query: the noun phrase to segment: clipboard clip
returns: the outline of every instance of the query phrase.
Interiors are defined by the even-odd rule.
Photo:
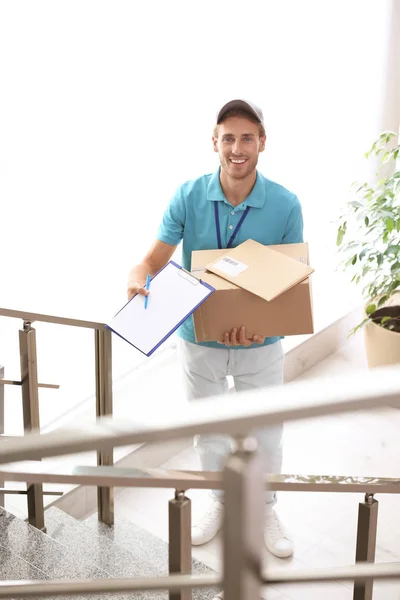
[[[183,277],[185,279],[194,285],[198,285],[200,282],[198,279],[186,270],[183,268],[181,268],[178,272],[179,276]]]

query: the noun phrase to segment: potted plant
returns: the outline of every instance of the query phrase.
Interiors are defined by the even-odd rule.
[[[367,359],[370,367],[400,362],[400,169],[398,161],[400,149],[398,133],[385,131],[379,136],[365,156],[376,161],[378,168],[375,181],[353,184],[354,196],[345,206],[339,220],[337,235],[337,245],[343,257],[341,266],[351,274],[351,281],[358,285],[363,284],[363,296],[366,302],[364,319],[351,332],[355,333],[360,327],[364,328]]]

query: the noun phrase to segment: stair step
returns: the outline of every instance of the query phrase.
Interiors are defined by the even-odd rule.
[[[109,573],[113,577],[144,577],[164,575],[168,574],[168,544],[130,521],[120,520],[112,527],[98,522],[97,513],[85,521],[79,521],[53,506],[46,511],[45,515],[48,534],[71,551],[80,554],[87,554],[100,568]],[[193,600],[212,600],[217,593],[216,589],[200,590],[193,591]],[[213,572],[207,566],[193,558],[192,563],[192,571],[196,574],[209,573]],[[166,600],[168,596],[167,592],[160,592],[151,593],[152,600]],[[134,594],[135,599],[146,600],[149,596],[148,592]]]
[[[2,545],[0,547],[0,581],[9,580],[13,581],[16,580],[43,580],[48,579],[47,575],[37,568],[25,561],[22,557],[15,554]]]
[[[92,561],[90,556],[73,552],[50,537],[22,520],[1,508],[0,513],[0,553],[1,559],[0,574],[1,580],[14,580],[77,579],[89,579],[110,578],[109,574],[100,568]],[[120,596],[121,600],[127,596]]]
[[[46,524],[48,535],[64,546],[71,552],[82,554],[87,553],[98,566],[108,572],[114,577],[133,577],[154,575],[155,571],[149,563],[149,556],[147,552],[136,548],[134,554],[117,545],[106,533],[99,535],[95,528],[90,528],[83,522],[77,520],[57,508],[53,507],[46,511]]]

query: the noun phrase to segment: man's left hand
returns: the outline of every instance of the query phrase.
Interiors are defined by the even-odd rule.
[[[266,338],[260,335],[255,335],[251,338],[246,337],[246,331],[244,326],[239,328],[234,328],[229,332],[225,333],[223,341],[218,343],[224,344],[229,347],[232,346],[249,346],[253,344],[263,344],[265,339]]]

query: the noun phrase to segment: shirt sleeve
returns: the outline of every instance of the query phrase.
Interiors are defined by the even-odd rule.
[[[301,204],[295,195],[294,201],[290,210],[284,233],[282,240],[282,243],[303,243],[303,220]]]
[[[169,204],[165,211],[160,225],[158,230],[157,239],[165,243],[172,245],[177,245],[182,240],[185,226],[186,216],[186,209],[183,192],[181,188],[179,188],[169,203]]]

